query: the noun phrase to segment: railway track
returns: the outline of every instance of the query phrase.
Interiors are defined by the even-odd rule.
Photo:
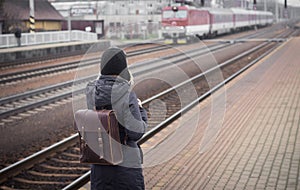
[[[76,69],[79,65],[80,63],[80,67],[86,67],[99,64],[100,59],[98,58],[100,57],[93,57],[95,58],[90,58],[83,60],[67,62],[62,64],[47,66],[37,68],[33,69],[16,72],[9,73],[0,75],[0,84],[5,84],[31,78],[50,74],[53,73],[57,73],[70,70]],[[161,45],[157,46],[144,49],[141,49],[133,51],[127,53],[127,56],[130,57],[136,56],[144,54],[163,50],[171,48],[170,46],[164,46]]]
[[[46,57],[45,56],[41,57],[36,57],[25,59],[21,59],[11,62],[1,63],[0,68],[0,69],[4,69],[22,66],[37,64],[42,64],[40,63],[46,62],[53,61],[70,57],[77,57],[77,56],[81,57],[87,53],[85,52],[89,51],[85,49],[83,50],[79,50],[75,51],[65,52],[64,54],[54,55],[50,55]],[[153,43],[143,43],[139,44],[130,44],[125,46],[139,47],[138,46],[150,45]],[[152,48],[147,48],[150,50],[153,48],[151,47]],[[155,44],[154,42],[153,44]]]
[[[34,188],[47,189],[77,189],[89,180],[89,167],[78,163],[79,153],[77,142],[78,135],[73,135],[67,139],[37,153],[15,164],[1,170],[0,173],[1,184],[3,189],[7,188],[30,189]],[[265,42],[259,46],[251,49],[242,55],[239,55],[214,67],[202,72],[202,73],[191,78],[190,79],[151,97],[143,101],[143,105],[147,108],[149,107],[149,103],[158,99],[166,103],[167,106],[173,107],[173,109],[168,110],[166,119],[162,122],[156,123],[161,119],[151,119],[147,133],[139,142],[142,145],[155,134],[165,127],[170,122],[178,118],[183,113],[204,99],[223,85],[238,75],[261,59],[275,48],[280,45],[280,43],[270,42]],[[185,85],[192,82],[199,95],[199,97],[188,103],[183,107],[177,103],[181,101],[177,98],[177,90],[186,90]],[[204,76],[221,68],[223,70],[227,70],[231,71],[229,76],[226,77],[222,82],[210,87],[203,85]],[[249,63],[247,60],[249,56],[255,59]],[[239,63],[239,67],[235,66]]]
[[[78,50],[76,51],[71,51],[63,54],[57,55],[50,55],[46,57],[47,60],[46,59],[45,61],[45,57],[36,57],[24,59],[19,59],[15,61],[3,63],[1,63],[1,67],[0,68],[3,69],[11,68],[20,66],[31,65],[34,63],[38,63],[48,61],[51,61],[64,58],[73,56],[84,55],[86,51],[87,50],[81,51],[83,50]]]
[[[97,65],[99,62],[99,57],[97,57],[93,56],[92,58],[88,58],[84,60],[72,61],[60,64],[59,64],[48,66],[41,67],[28,70],[21,71],[15,72],[10,72],[5,74],[1,74],[0,77],[0,85],[4,85],[8,84],[12,82],[18,82],[18,81],[46,75],[53,73],[59,73],[65,71],[67,71],[78,68],[79,63],[81,67],[86,67],[94,65]],[[127,56],[130,57],[136,56],[149,53],[163,50],[172,48],[174,46],[158,45],[156,43],[156,46],[143,49],[134,50],[127,53]],[[246,39],[253,38],[262,34],[256,33],[258,34],[250,35],[245,37]],[[1,64],[1,69],[4,69],[8,66]],[[133,46],[141,46],[145,44],[143,44],[137,44]],[[265,32],[271,31],[271,29],[267,29]],[[226,41],[231,43],[231,40]],[[48,59],[46,60],[41,60],[44,61],[49,61]],[[14,67],[19,66],[17,65],[13,65]],[[25,64],[23,63],[21,64],[18,65],[23,65]],[[30,64],[28,63],[24,63],[26,64]]]
[[[95,79],[97,75],[92,76],[75,81],[71,81],[31,91],[25,93],[7,97],[0,100],[0,119],[6,118],[10,116],[22,113],[27,110],[32,109],[55,102],[56,101],[70,97],[71,97],[74,92],[72,88],[76,83],[76,89],[79,89],[74,93],[81,93],[85,88],[85,84],[89,81]],[[129,67],[135,77],[154,70],[165,67],[169,66],[171,64],[177,63],[187,59],[186,54],[178,53],[179,54],[164,57],[163,59],[168,60],[175,60],[172,62],[168,62],[162,64],[156,60],[144,62],[130,66]],[[208,52],[204,49],[201,50],[193,50],[187,53],[191,56],[194,56]],[[218,45],[210,50],[215,50],[226,47],[226,45]]]
[[[11,96],[0,99],[0,119],[5,119],[11,116],[26,112],[26,111],[56,102],[60,100],[68,98],[72,96],[72,93],[81,93],[85,88],[85,84],[89,81],[94,79],[98,76],[96,75],[84,78],[75,81],[70,81],[38,89],[24,93]],[[139,63],[129,66],[130,69],[135,77],[136,77],[155,70],[165,68],[173,64],[177,64],[181,62],[204,54],[210,52],[218,51],[219,50],[224,49],[232,45],[232,43],[225,43],[220,44],[216,44],[209,46],[209,49],[205,47],[199,49],[195,49],[184,52],[180,52],[173,55],[170,55],[160,58],[160,60],[152,59],[154,60]],[[151,52],[160,50],[167,48],[171,48],[168,46],[160,46],[143,50],[135,51],[127,56],[133,56]],[[55,71],[59,72],[66,69],[64,66],[59,68],[53,65],[53,70],[49,72],[49,69],[36,73],[30,76],[36,76],[43,73],[55,72]],[[89,65],[98,64],[98,59],[97,61],[91,60],[87,60],[79,66],[81,68]],[[76,69],[79,63],[78,62],[73,65],[69,65],[66,67]],[[257,36],[262,34],[256,34],[254,35],[247,36],[248,39],[257,37]],[[25,77],[29,77],[29,75],[25,76],[22,75],[21,78]],[[161,60],[166,60],[166,62],[161,62]],[[8,80],[7,78],[2,80]],[[75,86],[76,90],[73,89]]]

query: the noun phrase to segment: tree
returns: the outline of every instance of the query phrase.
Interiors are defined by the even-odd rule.
[[[25,27],[25,26],[21,19],[20,14],[20,13],[13,12],[8,10],[7,7],[8,5],[9,7],[9,0],[0,0],[0,20],[4,21],[3,22],[2,32],[5,33],[14,33],[14,30],[17,28],[24,29]]]

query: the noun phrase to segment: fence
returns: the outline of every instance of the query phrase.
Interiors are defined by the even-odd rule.
[[[40,44],[55,43],[65,42],[72,41],[93,41],[97,40],[97,34],[95,33],[81,31],[73,30],[71,31],[64,31],[46,32],[26,33],[22,33],[21,41],[21,45],[23,46]],[[5,35],[0,35],[0,48],[2,48],[13,47],[18,46],[17,41],[17,40],[14,34],[7,34]]]

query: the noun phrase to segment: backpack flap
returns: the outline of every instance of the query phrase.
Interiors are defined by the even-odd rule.
[[[106,133],[102,133],[102,137],[104,142],[103,145],[103,149],[104,159],[111,163],[115,165],[120,163],[124,160],[123,159],[122,145],[120,141],[119,126],[115,114],[112,110],[101,110],[96,112],[98,112],[99,121],[100,120],[104,129],[105,129]]]
[[[81,156],[80,160],[82,163],[86,163],[101,164],[106,165],[111,164],[115,165],[121,163],[123,160],[122,147],[121,147],[118,127],[118,123],[114,114],[112,110],[99,111],[87,110],[80,110],[75,113],[75,123],[80,136],[80,144]]]
[[[81,154],[80,161],[83,163],[93,163],[100,159],[103,159],[103,143],[101,131],[105,130],[103,129],[102,128],[96,112],[91,110],[80,110],[75,113],[75,122],[80,138],[80,148]]]

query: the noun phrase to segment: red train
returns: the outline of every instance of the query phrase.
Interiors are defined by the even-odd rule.
[[[196,36],[202,38],[215,36],[221,34],[240,30],[246,28],[252,28],[261,26],[265,26],[273,23],[273,14],[270,12],[259,11],[239,9],[227,9],[205,8],[200,8],[183,4],[178,5],[170,6],[163,8],[162,17],[162,24],[163,30],[162,34],[164,38],[166,43],[185,43],[193,40]]]

